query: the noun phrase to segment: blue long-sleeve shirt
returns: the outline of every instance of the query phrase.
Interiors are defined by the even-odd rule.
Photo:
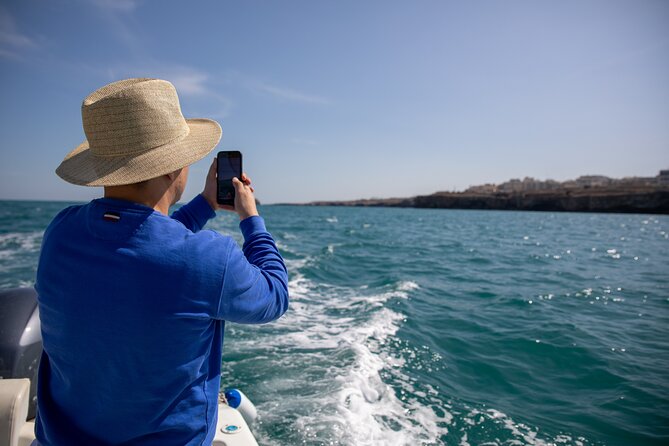
[[[287,270],[262,217],[250,217],[239,223],[244,239],[243,252],[232,238],[201,228],[216,214],[200,194],[169,217],[140,204],[108,198],[97,199],[85,205],[68,207],[56,216],[44,233],[36,281],[44,349],[39,369],[36,437],[41,445],[135,445],[210,445],[215,432],[224,322],[265,323],[280,317],[288,307]]]

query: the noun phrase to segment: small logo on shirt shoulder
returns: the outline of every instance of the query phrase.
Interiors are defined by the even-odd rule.
[[[120,221],[121,217],[120,213],[116,212],[105,212],[103,215],[103,219],[106,221],[110,221],[115,222]]]

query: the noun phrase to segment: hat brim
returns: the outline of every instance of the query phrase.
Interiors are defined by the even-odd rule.
[[[196,162],[203,158],[215,148],[221,139],[222,131],[220,125],[215,121],[208,119],[197,118],[186,120],[190,130],[187,136],[179,140],[136,154],[112,157],[106,156],[96,156],[89,147],[88,141],[85,141],[68,154],[56,170],[57,174],[64,180],[73,184],[87,186],[111,186],[132,184],[140,182],[172,172]]]

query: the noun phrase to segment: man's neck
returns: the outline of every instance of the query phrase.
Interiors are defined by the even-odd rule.
[[[133,202],[147,206],[165,215],[168,215],[171,202],[171,197],[169,197],[167,193],[160,193],[162,194],[153,193],[149,190],[144,190],[138,191],[136,187],[131,185],[129,186],[120,186],[104,187],[104,198],[114,198]]]

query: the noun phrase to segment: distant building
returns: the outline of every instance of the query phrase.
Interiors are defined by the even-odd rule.
[[[475,193],[488,194],[497,192],[497,188],[498,189],[496,185],[491,183],[486,183],[488,184],[473,186],[469,187],[465,192],[471,193]]]
[[[561,186],[559,182],[552,180],[541,181],[530,177],[525,177],[522,182],[522,191],[534,191],[551,190],[559,188]]]
[[[498,191],[505,192],[519,192],[523,190],[523,184],[521,180],[517,179],[512,179],[508,181],[499,185],[498,187]]]
[[[525,177],[522,181],[522,191],[532,191],[539,190],[541,182],[536,180],[533,178],[529,177]]]
[[[608,177],[600,175],[585,175],[587,176],[582,176],[576,179],[575,182],[578,187],[586,188],[597,187],[603,187],[611,185],[612,179]]]
[[[543,185],[545,190],[553,190],[561,188],[561,183],[557,181],[548,179],[550,180],[543,181]]]
[[[522,180],[518,179],[512,179],[504,183],[497,185],[491,183],[469,187],[465,192],[472,193],[478,193],[487,194],[499,192],[508,193],[527,192],[547,190],[553,190],[561,188],[562,184],[553,180],[540,181],[531,177],[526,177]]]
[[[626,177],[616,181],[617,184],[626,187],[641,187],[656,186],[658,183],[658,177]]]
[[[665,170],[661,170],[656,178],[658,184],[662,186],[669,186],[669,169]]]
[[[601,175],[587,175],[581,176],[574,180],[569,180],[562,182],[548,179],[544,181],[535,179],[531,177],[526,177],[522,180],[518,179],[512,179],[498,185],[490,183],[472,186],[465,190],[466,193],[491,194],[500,192],[505,193],[516,193],[555,190],[572,190],[596,188],[621,188],[626,189],[656,187],[669,187],[669,169],[665,169],[660,171],[656,177],[627,177],[620,179],[614,179]]]

